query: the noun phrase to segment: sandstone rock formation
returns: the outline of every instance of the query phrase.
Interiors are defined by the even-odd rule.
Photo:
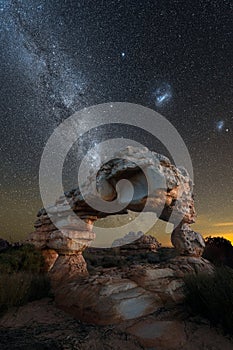
[[[212,273],[213,269],[212,265],[207,261],[201,258],[179,256],[166,262],[158,264],[134,264],[127,266],[108,268],[97,268],[93,274],[82,279],[73,279],[68,282],[57,287],[55,295],[55,300],[57,304],[61,308],[72,315],[76,318],[85,322],[103,325],[121,323],[125,321],[135,319],[159,312],[159,309],[173,307],[184,301],[183,280],[184,275],[188,273],[196,274],[202,271]]]
[[[151,251],[157,251],[157,249],[161,247],[161,245],[157,240],[156,238],[150,235],[144,235],[142,231],[138,231],[137,233],[131,232],[130,232],[122,238],[117,239],[112,243],[112,247],[119,247],[119,251],[123,251],[126,249],[127,252],[134,251],[132,252],[138,251],[136,252],[141,253]]]
[[[70,191],[61,196],[53,206],[39,211],[37,220],[35,224],[36,231],[30,235],[29,241],[40,249],[53,249],[62,255],[67,254],[80,253],[89,245],[95,236],[92,230],[94,221],[109,215],[109,213],[93,208],[88,204],[89,200],[96,203],[100,200],[111,203],[116,201],[116,209],[120,205],[121,211],[116,213],[124,214],[129,210],[139,212],[143,210],[156,212],[160,219],[174,223],[175,227],[172,237],[172,243],[181,254],[199,256],[203,253],[204,242],[200,234],[194,232],[189,227],[195,220],[195,213],[193,197],[193,183],[185,169],[176,167],[165,157],[154,152],[150,152],[147,148],[135,148],[129,147],[114,155],[114,159],[101,166],[96,177],[90,173],[82,185],[82,194],[79,188]],[[122,179],[128,179],[133,187],[133,198],[130,197],[131,193],[127,184],[120,188],[116,187]],[[83,222],[74,221],[78,216]],[[97,189],[97,195],[93,189]]]
[[[52,278],[52,283],[54,287],[58,284],[62,282],[64,278],[67,279],[71,276],[82,276],[88,274],[85,261],[82,255],[82,251],[89,246],[95,237],[95,235],[92,231],[92,220],[86,217],[79,227],[72,225],[72,222],[68,223],[66,221],[66,227],[64,224],[62,232],[58,230],[56,226],[52,223],[50,218],[45,209],[41,209],[38,213],[38,219],[35,223],[36,231],[30,234],[27,240],[28,243],[34,244],[36,248],[41,250],[45,260],[45,264],[47,271],[49,271]],[[57,220],[69,220],[66,215],[66,208],[61,205],[58,210],[57,216]],[[59,204],[60,198],[57,204],[53,207],[55,208]]]
[[[146,148],[129,147],[114,155],[113,159],[102,166],[98,172],[96,181],[97,190],[103,200],[112,201],[117,198],[118,203],[127,203],[130,196],[130,190],[127,184],[117,194],[117,183],[122,179],[128,179],[134,188],[134,192],[133,197],[125,209],[141,212],[142,210],[156,212],[161,219],[168,222],[173,211],[174,221],[182,221],[192,224],[195,220],[195,214],[194,203],[192,194],[193,188],[193,183],[187,172],[184,168],[178,168],[171,164],[168,158],[155,152],[151,152]],[[90,177],[85,185],[89,189],[95,183],[95,179]]]
[[[179,303],[184,297],[182,290],[183,286],[182,279],[185,273],[197,273],[203,270],[211,272],[212,268],[208,262],[200,257],[204,249],[204,242],[201,235],[191,230],[189,226],[195,221],[195,212],[192,192],[193,188],[193,183],[185,169],[176,167],[165,157],[154,152],[150,152],[145,148],[128,148],[115,155],[114,159],[102,165],[96,176],[92,173],[86,175],[84,183],[80,185],[82,191],[78,188],[70,191],[61,196],[54,205],[39,211],[34,232],[30,234],[27,242],[31,243],[41,250],[46,262],[46,267],[51,279],[56,301],[59,306],[85,322],[103,324],[116,323],[148,315],[171,303]],[[113,245],[114,255],[131,257],[118,266],[105,269],[101,266],[89,275],[86,262],[83,257],[82,252],[88,247],[94,239],[93,224],[95,220],[117,213],[124,214],[129,210],[139,212],[143,211],[155,212],[160,219],[174,223],[175,228],[172,234],[172,242],[180,256],[164,261],[159,260],[158,251],[160,245],[154,237],[130,233],[122,240],[116,240]],[[111,213],[100,210],[89,203],[113,203],[117,209]],[[132,256],[138,255],[143,256],[149,253],[154,254],[151,259],[138,264]],[[131,187],[126,183],[124,179],[130,181]],[[131,261],[131,265],[127,265],[127,261]]]
[[[113,241],[112,246],[113,247],[119,247],[126,244],[129,244],[134,241],[138,243],[140,238],[144,237],[144,235],[142,231],[134,232],[131,231],[123,237],[121,238],[119,238]],[[141,244],[141,241],[140,242]]]
[[[195,257],[201,256],[204,250],[205,246],[204,240],[200,234],[194,231],[192,231],[187,223],[185,223],[177,226],[173,231],[171,236],[171,240],[174,247],[179,251],[181,255],[186,255],[197,256]]]

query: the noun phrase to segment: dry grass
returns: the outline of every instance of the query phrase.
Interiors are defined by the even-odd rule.
[[[50,287],[49,279],[46,275],[42,274],[35,274],[24,272],[18,272],[11,274],[2,273],[0,280],[0,312],[4,312],[13,306],[19,306],[24,304],[30,301],[39,299],[45,297],[49,295]]]
[[[50,285],[47,275],[42,273],[44,262],[42,255],[31,245],[24,245],[19,247],[12,247],[1,253],[0,254],[0,312],[4,312],[13,306],[17,306],[22,305],[30,301],[42,298],[49,295]]]

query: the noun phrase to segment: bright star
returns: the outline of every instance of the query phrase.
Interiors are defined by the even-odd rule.
[[[121,55],[122,58],[124,58],[126,54],[124,53],[126,52],[122,52]]]

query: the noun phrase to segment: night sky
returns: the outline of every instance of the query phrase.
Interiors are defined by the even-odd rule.
[[[233,59],[233,4],[232,0],[173,1],[103,0],[99,1],[59,0],[0,0],[1,89],[0,170],[0,236],[14,240],[25,237],[32,229],[36,214],[41,205],[38,182],[38,171],[43,148],[47,140],[54,130],[63,120],[82,108],[101,103],[123,101],[139,104],[155,110],[168,119],[178,131],[187,145],[193,162],[195,187],[195,200],[198,217],[194,227],[204,235],[224,235],[233,241],[233,75]],[[159,152],[160,147],[142,132],[125,128],[121,131],[113,129],[94,131],[96,140],[122,132],[125,137],[136,135],[147,146]]]

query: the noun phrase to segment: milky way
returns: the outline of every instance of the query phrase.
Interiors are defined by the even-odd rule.
[[[5,42],[8,42],[9,57],[11,64],[16,64],[21,71],[30,81],[35,92],[45,96],[51,105],[54,112],[54,116],[58,115],[60,110],[66,111],[70,114],[80,107],[79,99],[85,92],[87,84],[84,76],[75,63],[73,59],[62,50],[60,46],[57,38],[65,29],[64,23],[60,20],[50,27],[48,21],[44,15],[44,11],[46,11],[47,19],[51,17],[51,10],[40,2],[36,4],[31,5],[21,1],[5,1],[2,8],[3,20],[4,21],[3,32],[5,29]],[[52,28],[47,32],[46,27]]]
[[[41,205],[38,187],[38,168],[44,145],[56,126],[75,111],[98,103],[124,101],[140,104],[156,110],[169,120],[177,129],[186,143],[193,161],[195,181],[195,194],[200,230],[210,234],[216,227],[216,222],[232,222],[233,188],[233,160],[232,147],[233,137],[232,18],[232,0],[212,0],[181,3],[177,0],[171,2],[106,0],[100,2],[72,0],[30,0],[0,0],[1,64],[1,83],[0,87],[1,105],[0,153],[1,158],[0,179],[1,196],[0,227],[3,235],[25,235],[31,228],[37,209]],[[89,148],[104,137],[122,136],[135,138],[156,151],[165,152],[147,134],[125,127],[119,131],[113,126],[100,133],[97,129],[88,135],[85,143]]]

